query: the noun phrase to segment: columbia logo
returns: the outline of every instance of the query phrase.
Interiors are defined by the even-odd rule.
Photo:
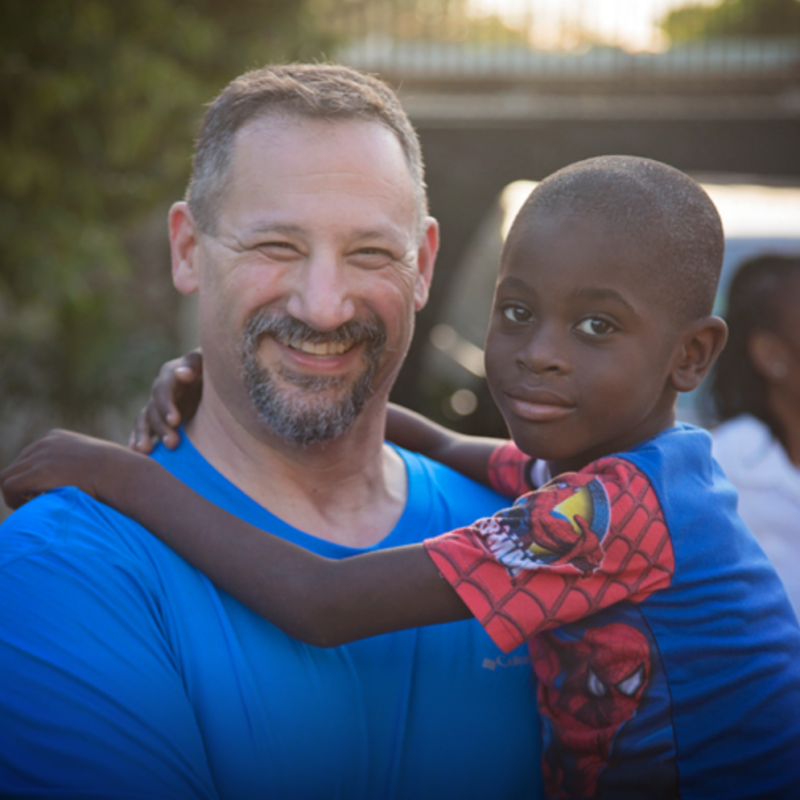
[[[482,663],[482,667],[493,671],[498,668],[504,668],[522,666],[530,666],[531,663],[529,655],[512,655],[510,656],[500,656],[495,659],[485,658]]]

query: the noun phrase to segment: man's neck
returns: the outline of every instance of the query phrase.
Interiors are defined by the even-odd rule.
[[[231,415],[226,407],[211,391],[206,393],[196,416],[187,426],[187,434],[196,448],[216,469],[255,501],[292,526],[322,539],[357,548],[367,547],[378,543],[392,530],[404,510],[407,496],[407,477],[404,463],[394,450],[383,444],[385,405],[374,398],[347,433],[327,443],[304,448],[274,436],[257,419],[248,419],[247,426]]]

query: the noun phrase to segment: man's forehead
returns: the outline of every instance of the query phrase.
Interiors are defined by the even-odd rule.
[[[264,179],[303,181],[318,181],[327,177],[332,179],[326,190],[336,194],[352,190],[353,181],[385,183],[393,193],[413,193],[413,179],[401,146],[395,135],[381,124],[362,120],[320,120],[297,117],[270,117],[253,121],[238,131],[231,154],[229,180],[248,182]]]
[[[339,213],[342,218],[360,211],[361,219],[351,221],[365,237],[373,233],[388,233],[388,229],[416,225],[414,184],[402,149],[394,134],[378,123],[360,120],[339,120],[331,121],[270,115],[250,122],[238,132],[226,191],[221,206],[222,219],[233,213],[240,222],[254,229],[265,228],[274,232],[281,226],[304,224],[296,212],[305,212],[326,218]]]
[[[258,151],[273,144],[284,146],[288,143],[302,147],[315,148],[335,148],[337,144],[346,145],[352,137],[369,138],[374,148],[384,149],[405,159],[401,143],[396,134],[377,120],[353,118],[325,119],[310,117],[295,113],[272,111],[257,116],[247,122],[237,131],[233,141],[232,156],[235,161],[237,153],[244,151]]]

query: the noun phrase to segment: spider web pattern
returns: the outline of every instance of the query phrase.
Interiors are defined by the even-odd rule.
[[[496,558],[485,531],[490,527],[483,521],[426,542],[428,551],[442,573],[501,649],[511,650],[535,634],[588,616],[621,601],[641,602],[654,592],[668,586],[674,573],[674,553],[661,508],[648,478],[631,463],[619,458],[607,458],[594,462],[581,472],[562,475],[542,490],[530,493],[521,502],[528,514],[528,534],[517,538],[526,547],[545,541],[552,547],[555,505],[573,496],[578,487],[595,477],[602,483],[609,501],[609,527],[600,540],[600,556],[596,564],[587,568],[585,562],[536,563],[523,570],[508,568]],[[492,517],[502,530],[505,510]],[[585,527],[585,520],[577,517],[577,523]]]
[[[490,457],[488,468],[489,483],[495,491],[507,497],[517,497],[531,491],[532,487],[529,482],[528,476],[532,459],[520,450],[512,440],[497,447]]]

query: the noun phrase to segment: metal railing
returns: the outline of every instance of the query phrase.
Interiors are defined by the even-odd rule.
[[[671,44],[664,21],[670,9],[676,6],[675,0],[661,0],[662,14],[630,21],[631,12],[643,6],[629,0],[594,2],[587,0],[528,0],[524,2],[480,0],[319,0],[317,18],[336,43],[332,56],[337,60],[393,78],[427,80],[520,80],[596,82],[629,78],[730,81],[769,79],[800,81],[800,29],[783,36],[737,35],[736,19],[717,26],[724,33],[711,38],[685,39]],[[742,4],[731,4],[731,16]],[[724,23],[725,6],[719,13]]]

